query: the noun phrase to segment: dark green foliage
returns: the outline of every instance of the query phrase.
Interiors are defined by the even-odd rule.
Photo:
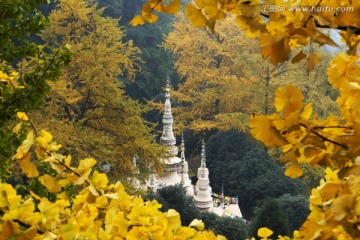
[[[169,209],[174,209],[180,213],[182,225],[186,226],[190,224],[193,219],[201,219],[205,224],[205,228],[212,230],[216,234],[220,234],[226,236],[230,240],[237,240],[244,239],[248,236],[248,232],[247,227],[242,219],[234,219],[227,217],[221,217],[213,213],[200,211],[194,204],[192,197],[186,195],[185,189],[178,185],[174,186],[170,186],[159,189],[156,194],[149,193],[146,197],[146,199],[155,199],[162,204],[162,211],[166,211]]]
[[[125,76],[122,80],[126,85],[126,91],[129,96],[140,101],[144,102],[144,99],[151,100],[158,98],[158,94],[162,95],[167,76],[171,76],[172,84],[175,88],[177,85],[178,79],[173,69],[173,60],[171,54],[167,52],[160,46],[163,41],[163,35],[168,34],[171,29],[170,23],[174,17],[173,15],[163,14],[158,14],[160,19],[154,24],[146,24],[142,26],[130,26],[129,23],[134,16],[141,10],[142,3],[141,1],[107,0],[99,1],[99,7],[106,7],[103,15],[117,18],[121,17],[120,24],[125,27],[127,35],[124,39],[125,41],[132,40],[137,47],[141,49],[142,52],[141,57],[143,61],[141,64],[141,71],[137,75],[134,82],[128,81]]]
[[[227,237],[227,239],[231,240],[235,240],[246,239],[248,236],[248,231],[247,227],[242,219],[235,219],[228,217],[221,217],[213,213],[207,212],[201,212],[200,219],[204,222],[207,229],[211,229],[214,233],[223,235]]]
[[[250,219],[253,215],[253,209],[264,200],[269,197],[277,197],[287,193],[296,195],[301,194],[304,190],[304,184],[299,180],[290,179],[283,174],[283,169],[273,162],[268,154],[265,150],[258,147],[250,137],[245,134],[233,131],[219,133],[210,138],[207,145],[207,163],[210,173],[210,182],[214,192],[220,192],[222,183],[224,186],[225,195],[238,196],[240,208],[245,219]]]
[[[216,134],[211,136],[208,141],[206,146],[207,166],[210,172],[210,181],[212,188],[214,192],[221,192],[222,183],[225,187],[228,182],[229,173],[233,167],[229,162],[234,163],[241,160],[246,153],[252,149],[255,149],[256,147],[254,140],[248,135],[234,130],[223,132],[219,132]]]
[[[141,64],[142,71],[136,76],[136,82],[125,82],[127,93],[132,97],[141,101],[145,99],[155,99],[161,93],[166,81],[168,75],[171,79],[173,88],[177,86],[178,80],[177,76],[174,72],[173,67],[173,60],[171,54],[163,49],[160,45],[163,43],[163,35],[168,33],[171,29],[169,23],[173,17],[162,14],[156,24],[132,27],[132,26],[127,27],[127,38],[133,40],[135,45],[141,49],[142,53],[141,58],[144,60]]]
[[[157,193],[154,197],[163,205],[161,210],[166,211],[171,208],[176,210],[180,213],[181,219],[183,225],[189,225],[195,217],[193,216],[199,216],[200,212],[198,208],[194,205],[192,197],[186,195],[186,192],[184,188],[180,186],[170,186],[158,189]],[[151,198],[150,194],[147,198]]]
[[[30,40],[33,35],[41,30],[48,22],[46,18],[40,13],[36,13],[36,7],[41,3],[47,3],[45,0],[26,1],[9,0],[1,2],[0,7],[0,70],[10,74],[13,67],[25,58],[33,58],[33,63],[27,67],[29,68],[25,74],[20,74],[18,84],[26,87],[22,89],[15,89],[12,85],[5,82],[1,82],[0,87],[0,144],[3,148],[0,148],[0,180],[5,179],[11,175],[9,168],[11,157],[24,138],[25,134],[24,129],[17,134],[12,133],[12,129],[16,123],[16,112],[28,112],[41,106],[44,101],[44,97],[49,91],[48,81],[55,81],[60,75],[60,67],[64,64],[68,63],[70,59],[70,52],[68,48],[50,49],[46,49]]]
[[[38,50],[38,46],[34,43],[30,42],[26,37],[29,37],[31,33],[36,33],[48,23],[47,19],[40,13],[36,12],[37,6],[41,3],[46,3],[46,0],[2,0],[0,6],[0,60],[11,61],[15,59],[23,58],[23,57],[36,54]]]
[[[271,238],[276,239],[278,235],[283,235],[289,236],[290,232],[288,220],[287,215],[285,210],[283,210],[278,200],[271,198],[264,201],[260,208],[255,211],[255,218],[251,222],[249,232],[251,236],[257,236],[257,232],[259,228],[266,227],[273,231]]]
[[[295,230],[299,229],[304,222],[308,216],[310,212],[309,205],[309,199],[302,195],[296,195],[284,194],[280,198],[276,199],[279,201],[281,208],[285,210],[287,213],[290,231],[291,233]]]

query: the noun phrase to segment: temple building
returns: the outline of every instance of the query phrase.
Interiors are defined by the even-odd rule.
[[[163,173],[158,176],[156,176],[153,169],[149,180],[146,181],[146,186],[148,190],[155,192],[159,188],[172,185],[181,184],[186,190],[187,195],[193,196],[195,205],[201,210],[213,212],[221,216],[229,216],[235,218],[243,218],[239,207],[237,203],[237,198],[226,197],[222,194],[218,194],[212,193],[209,178],[209,171],[206,167],[205,144],[202,140],[201,163],[197,173],[197,179],[196,186],[193,186],[189,177],[188,170],[188,163],[185,157],[185,144],[183,136],[182,134],[180,149],[181,151],[179,159],[178,154],[179,151],[176,145],[176,139],[173,132],[173,117],[171,108],[170,93],[170,85],[168,80],[165,90],[165,108],[162,121],[163,125],[163,131],[160,139],[160,143],[170,148],[171,155],[161,160],[165,165],[165,169]]]

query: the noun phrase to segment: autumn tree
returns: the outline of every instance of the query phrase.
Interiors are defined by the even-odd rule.
[[[47,48],[33,41],[33,36],[48,24],[48,20],[43,15],[37,11],[37,6],[47,1],[37,0],[35,1],[1,1],[0,6],[0,76],[0,164],[0,180],[3,180],[12,175],[9,168],[11,164],[11,157],[15,152],[16,148],[25,137],[25,131],[22,125],[30,125],[27,123],[18,122],[16,115],[17,112],[21,112],[20,119],[29,117],[25,114],[31,110],[42,106],[44,98],[49,92],[49,81],[53,81],[57,80],[60,74],[60,67],[64,64],[69,61],[69,53],[68,49],[61,46],[57,49]],[[27,57],[33,57],[37,61],[33,61],[33,69],[25,74],[18,75],[15,71],[15,66],[18,62]],[[20,123],[14,128],[13,123]],[[10,81],[6,80],[9,76],[12,80]]]
[[[100,166],[107,162],[111,164],[113,176],[125,180],[133,173],[132,159],[137,155],[140,159],[138,163],[146,171],[149,162],[158,159],[164,151],[164,148],[152,142],[153,137],[150,133],[152,129],[152,125],[142,119],[141,114],[148,109],[135,101],[124,95],[123,85],[117,77],[121,76],[132,80],[138,70],[139,56],[140,50],[133,45],[132,41],[124,42],[125,33],[118,25],[118,19],[102,17],[103,9],[98,9],[94,2],[78,0],[74,1],[62,0],[49,17],[51,24],[40,35],[43,41],[53,46],[67,45],[73,53],[73,58],[69,65],[64,69],[60,80],[51,86],[51,93],[48,97],[45,106],[33,113],[34,123],[37,128],[47,128],[57,135],[64,145],[64,149],[77,158],[81,158],[90,156],[99,159]],[[25,72],[32,67],[32,61],[25,62],[21,70]]]
[[[297,83],[307,90],[310,100],[316,100],[316,106],[326,112],[334,108],[335,104],[333,99],[322,94],[331,88],[326,83],[324,75],[319,75],[315,78],[310,79],[308,73],[290,62],[286,62],[273,66],[259,56],[260,50],[254,42],[246,38],[243,32],[237,29],[234,19],[229,18],[219,22],[215,33],[205,29],[199,29],[191,25],[183,14],[179,14],[173,24],[174,30],[165,38],[164,47],[172,52],[175,58],[175,67],[179,75],[183,79],[177,91],[173,94],[178,102],[175,109],[182,124],[198,131],[200,130],[216,128],[225,129],[234,128],[243,130],[247,127],[248,114],[253,113],[269,113],[275,111],[270,103],[276,88],[286,83]],[[319,92],[319,85],[323,90]]]

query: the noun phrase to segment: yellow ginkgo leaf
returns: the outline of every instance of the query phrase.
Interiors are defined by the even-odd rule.
[[[22,123],[21,121],[20,123],[18,123],[14,128],[13,126],[12,132],[14,133],[18,133],[21,127]]]
[[[44,175],[40,177],[39,176],[39,180],[42,184],[42,185],[46,187],[46,188],[49,192],[54,193],[61,191],[61,188],[59,184],[57,179],[47,174]]]
[[[144,25],[145,23],[145,21],[141,15],[139,15],[135,16],[130,22],[130,25],[135,26],[140,25]]]
[[[297,162],[294,162],[290,164],[285,171],[285,175],[292,178],[296,178],[302,176],[303,174],[303,170],[299,165]]]
[[[275,37],[268,35],[262,35],[260,38],[259,44],[261,49],[262,56],[265,58],[269,57],[270,58],[270,62],[275,65],[279,63],[288,59],[289,54],[291,50],[289,44],[289,40],[287,37],[283,36]]]
[[[205,27],[207,23],[207,19],[206,18],[202,13],[201,9],[199,9],[194,6],[190,4],[186,4],[185,7],[185,12],[187,16],[194,26],[199,27]]]
[[[72,159],[71,155],[68,155],[63,161],[66,166],[70,166],[71,162],[71,157]]]
[[[303,104],[302,102],[304,98],[303,94],[302,94],[300,89],[294,86],[289,84],[284,88],[281,87],[277,89],[275,93],[274,104],[275,107],[277,112],[285,111],[284,112],[285,117],[294,112],[303,108]]]
[[[308,56],[307,61],[307,68],[309,72],[313,71],[316,66],[321,60],[321,55],[314,53],[312,53]]]
[[[258,116],[255,116],[251,117],[249,127],[250,125],[251,131],[251,132],[256,139],[261,141],[268,146],[272,146],[277,147],[281,146],[287,143],[287,142],[276,129],[272,124],[272,122],[269,118],[269,117],[262,115]]]
[[[355,200],[355,196],[351,194],[345,194],[347,195],[343,195],[335,199],[330,209],[333,212],[335,220],[340,221],[348,214],[351,214],[352,209],[354,209]]]
[[[24,173],[29,177],[37,177],[39,174],[38,170],[36,166],[36,164],[32,163],[30,159],[31,157],[31,153],[27,153],[20,161],[20,168],[21,168],[23,173]]]
[[[16,190],[9,184],[3,183],[0,182],[0,208],[2,208],[10,206],[13,204],[17,204],[20,203],[21,198],[18,194],[17,196]]]
[[[32,197],[37,200],[41,200],[41,197],[40,197],[32,191],[30,191],[30,193],[31,197]]]
[[[201,220],[195,219],[190,223],[189,227],[192,227],[200,231],[202,231],[203,230],[205,226],[204,227],[204,222]]]
[[[170,4],[166,6],[167,5],[161,5],[161,9],[164,13],[165,12],[169,14],[174,14],[176,13],[180,10],[181,2],[180,0],[173,0]]]
[[[227,240],[227,238],[225,236],[221,235],[217,235],[217,238],[215,239],[220,240]]]
[[[266,238],[272,235],[273,233],[273,231],[265,227],[261,227],[263,228],[258,229],[258,236],[264,238]]]
[[[79,164],[79,168],[78,166],[77,171],[80,173],[86,172],[89,169],[93,167],[96,163],[97,161],[93,158],[86,158],[82,160],[81,160]]]
[[[13,223],[12,221],[6,221],[0,226],[1,232],[1,237],[4,239],[11,239],[11,237],[15,235],[16,232],[17,234],[17,229],[14,228]]]
[[[307,54],[304,53],[302,49],[296,56],[292,58],[291,63],[297,63],[301,61],[303,59],[307,57]]]
[[[30,120],[29,119],[26,113],[24,112],[17,112],[17,117],[21,120],[26,121]]]
[[[92,181],[91,181],[93,185],[97,188],[106,188],[106,187],[108,183],[108,179],[107,175],[103,173],[99,173],[98,171],[94,171],[92,178]]]
[[[158,15],[157,15],[153,13],[149,13],[149,14],[142,15],[144,16],[142,17],[150,23],[155,23],[158,19]]]
[[[47,148],[47,146],[45,146],[51,142],[53,137],[52,136],[50,133],[43,129],[42,128],[40,135],[36,140],[40,145],[41,147],[46,148]]]
[[[306,105],[301,115],[302,118],[309,119],[311,116],[313,110],[312,105],[311,103],[310,103]]]
[[[17,153],[14,155],[12,159],[18,158],[16,159],[22,159],[29,150],[32,145],[34,141],[33,134],[33,132],[29,132],[26,139],[22,142],[21,146],[17,149]]]
[[[28,240],[34,239],[38,236],[37,231],[38,230],[37,227],[34,226],[29,228],[24,231],[20,232],[21,233],[17,235],[16,239],[19,239]]]

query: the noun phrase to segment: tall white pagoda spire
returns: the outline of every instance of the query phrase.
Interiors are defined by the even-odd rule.
[[[187,195],[192,196],[194,195],[194,190],[192,186],[191,181],[188,174],[188,163],[185,158],[185,146],[183,134],[182,133],[181,146],[181,170],[180,175],[181,179],[181,183],[185,189],[187,194]]]
[[[196,185],[196,193],[194,197],[195,201],[195,205],[200,209],[203,210],[211,211],[213,207],[212,196],[211,197],[212,191],[212,190],[210,186],[209,176],[209,172],[207,168],[206,167],[205,146],[204,139],[202,142],[201,164],[199,168],[198,167],[197,177],[198,179]]]
[[[170,93],[170,81],[168,77],[165,92],[165,106],[164,113],[162,121],[163,125],[163,132],[159,142],[167,146],[175,146],[176,142],[176,138],[174,137],[173,128],[173,117],[171,108]],[[175,154],[179,153],[176,147],[176,152],[172,152]],[[175,151],[175,147],[170,150]]]
[[[160,139],[160,143],[170,148],[169,150],[171,154],[162,160],[165,164],[165,170],[162,174],[159,179],[159,187],[178,184],[182,181],[178,174],[181,170],[181,158],[177,157],[178,153],[178,147],[175,146],[176,142],[173,131],[173,118],[171,109],[170,94],[170,83],[168,77],[165,91],[166,89],[165,96],[165,106],[163,118],[162,120],[163,124],[163,131],[162,135]]]

